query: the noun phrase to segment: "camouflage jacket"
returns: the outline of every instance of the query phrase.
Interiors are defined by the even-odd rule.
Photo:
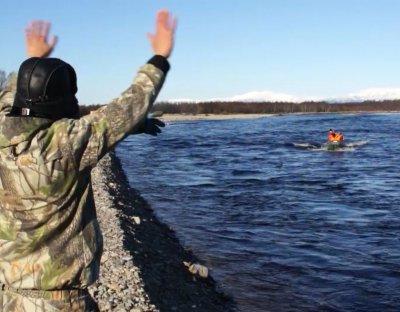
[[[102,250],[102,238],[97,220],[91,185],[91,170],[104,155],[126,136],[135,132],[144,120],[164,81],[165,73],[151,64],[146,64],[138,72],[131,86],[118,97],[109,104],[77,120],[63,119],[53,122],[47,119],[31,117],[7,117],[6,113],[10,110],[15,91],[15,81],[5,90],[0,92],[0,284],[5,284],[12,288],[47,290],[69,288],[84,288],[91,284],[98,278],[100,261]]]

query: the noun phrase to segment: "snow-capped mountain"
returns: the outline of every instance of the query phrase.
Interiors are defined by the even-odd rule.
[[[317,101],[322,100],[316,97],[301,97],[293,95],[268,91],[252,91],[254,92],[249,92],[241,95],[237,95],[225,100],[230,101],[248,101],[253,102],[251,101],[258,102],[291,102],[298,103],[306,101]]]
[[[325,101],[331,103],[356,102],[369,101],[397,100],[400,99],[400,88],[372,88],[368,89],[365,89],[355,93],[351,93],[347,95],[334,97],[299,96],[288,94],[269,91],[254,91],[231,97],[223,98],[216,98],[200,100],[190,99],[183,99],[169,100],[170,103],[192,103],[212,101],[235,101],[252,102],[287,102],[300,103],[306,101]]]
[[[400,99],[400,88],[372,88],[368,89],[364,89],[356,93],[352,93],[346,96],[326,99],[326,101],[331,102],[353,102],[372,101],[395,100]]]

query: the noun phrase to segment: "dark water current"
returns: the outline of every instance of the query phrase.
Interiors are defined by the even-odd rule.
[[[322,115],[280,116],[241,120],[170,122],[160,137],[131,136],[116,149],[131,183],[152,206],[159,218],[174,229],[184,246],[193,250],[206,266],[224,291],[234,297],[241,311],[400,311],[400,114],[377,114],[373,115]],[[329,127],[344,132],[348,147],[330,152],[321,145],[326,139]]]

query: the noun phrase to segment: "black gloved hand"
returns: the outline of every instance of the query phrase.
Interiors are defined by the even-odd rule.
[[[142,125],[139,128],[136,133],[138,134],[142,133],[147,134],[154,136],[156,136],[162,132],[160,128],[165,127],[165,123],[160,120],[161,119],[155,118],[154,119],[153,114],[149,113],[146,118]]]

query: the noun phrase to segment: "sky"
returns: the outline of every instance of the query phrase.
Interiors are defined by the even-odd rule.
[[[146,33],[155,30],[155,15],[158,9],[168,8],[178,19],[174,49],[170,59],[171,69],[157,100],[161,101],[183,99],[202,100],[228,98],[237,98],[243,95],[266,94],[273,96],[290,96],[294,99],[331,98],[357,94],[364,94],[370,91],[400,93],[400,0],[147,0],[37,0],[2,1],[0,36],[2,40],[0,52],[0,69],[7,71],[17,71],[20,63],[26,58],[24,42],[24,29],[28,22],[35,19],[52,21],[51,35],[56,34],[59,39],[52,56],[65,60],[75,68],[78,76],[78,98],[81,104],[106,104],[119,95],[131,82],[136,72],[153,54]]]

